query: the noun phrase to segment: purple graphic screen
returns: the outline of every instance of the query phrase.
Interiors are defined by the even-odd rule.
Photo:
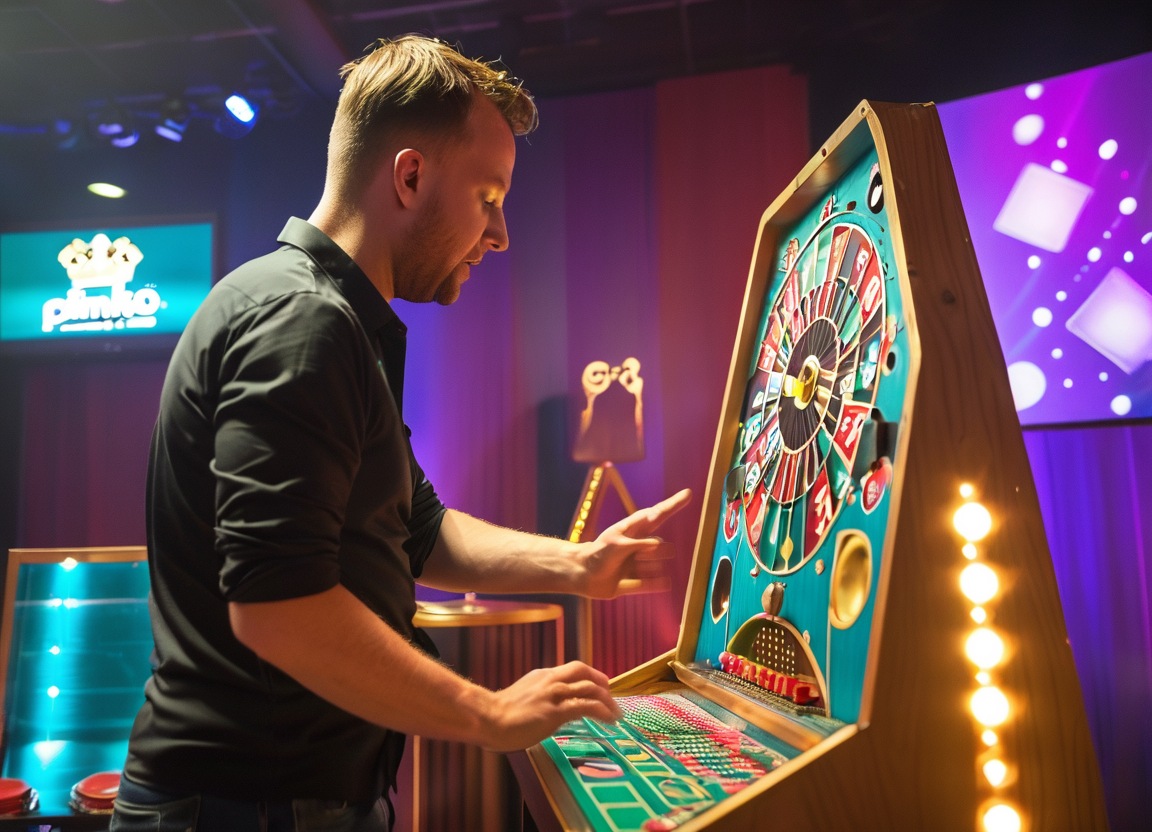
[[[964,208],[1008,368],[1015,403],[1022,426],[1152,418],[1152,120],[1146,106],[1152,98],[1152,53],[1041,81],[938,105]]]

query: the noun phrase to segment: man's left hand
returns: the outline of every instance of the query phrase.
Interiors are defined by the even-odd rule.
[[[684,489],[654,505],[637,511],[604,530],[596,539],[585,544],[582,554],[586,580],[582,594],[592,598],[612,598],[624,593],[643,591],[645,580],[659,573],[659,561],[668,557],[668,543],[654,534],[666,520],[689,503],[692,495],[690,489]]]

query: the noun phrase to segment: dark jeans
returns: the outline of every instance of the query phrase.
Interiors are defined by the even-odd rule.
[[[227,799],[206,795],[177,796],[142,786],[122,776],[109,832],[389,832],[392,823],[390,803],[383,797],[374,803],[351,804],[340,801],[306,799],[286,801],[251,801]]]

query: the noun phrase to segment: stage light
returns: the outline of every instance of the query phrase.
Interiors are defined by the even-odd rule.
[[[97,136],[107,141],[114,147],[123,148],[133,146],[139,139],[139,134],[134,125],[130,114],[122,108],[110,106],[91,114],[91,124],[94,131]]]
[[[55,143],[58,148],[62,150],[70,150],[76,147],[79,141],[80,136],[80,132],[72,121],[65,119],[57,119],[53,124],[51,132]]]
[[[161,137],[174,142],[181,142],[190,120],[190,114],[187,106],[178,99],[169,99],[163,106],[160,113],[160,122],[154,126],[155,132]]]
[[[96,182],[88,185],[87,188],[90,192],[96,195],[108,198],[120,198],[126,195],[126,191],[121,187],[108,183]]]
[[[247,134],[254,127],[258,117],[259,109],[253,102],[238,93],[233,93],[225,99],[222,110],[215,123],[215,129],[220,133],[230,138],[239,138]]]

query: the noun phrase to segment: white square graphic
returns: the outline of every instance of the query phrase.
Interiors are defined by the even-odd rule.
[[[1152,358],[1152,295],[1120,268],[1114,266],[1067,322],[1065,327],[1129,374],[1133,373],[1146,361]]]
[[[1024,167],[993,224],[994,229],[1006,235],[1051,252],[1062,251],[1083,208],[1094,189],[1090,186],[1035,163],[1029,163]]]

